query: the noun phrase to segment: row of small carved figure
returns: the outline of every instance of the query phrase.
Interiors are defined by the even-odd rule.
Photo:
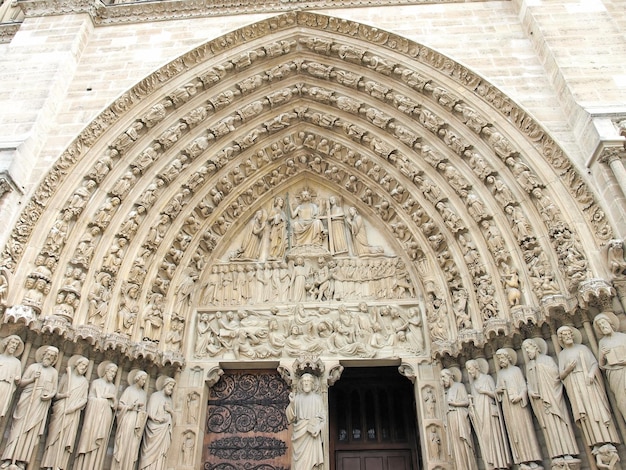
[[[623,420],[626,415],[626,395],[623,390],[626,377],[626,334],[614,331],[616,317],[606,312],[595,317],[594,325],[599,336],[599,362],[588,347],[581,343],[581,333],[575,328],[566,325],[558,329],[557,336],[562,349],[558,354],[558,364],[547,352],[547,343],[541,338],[526,339],[522,345],[526,366],[526,378],[517,365],[517,353],[511,349],[505,348],[497,350],[494,358],[498,366],[495,380],[487,373],[488,367],[486,360],[469,360],[465,364],[470,384],[470,395],[461,381],[461,371],[455,368],[444,369],[440,376],[444,388],[448,435],[457,470],[476,469],[476,458],[472,445],[470,423],[473,428],[485,462],[495,468],[509,468],[512,462],[529,468],[537,468],[542,457],[531,414],[532,409],[543,432],[547,449],[554,468],[560,463],[560,468],[580,468],[579,452],[563,390],[563,385],[568,396],[572,414],[579,428],[586,445],[590,447],[599,468],[612,470],[616,468],[619,458],[615,445],[620,443],[613,417]],[[604,370],[620,413],[612,411],[599,369]],[[434,411],[432,396],[429,401],[431,415]]]
[[[0,369],[2,376],[0,383],[0,416],[6,419],[17,386],[22,389],[13,412],[8,437],[1,457],[3,469],[12,465],[22,469],[34,458],[42,432],[46,435],[45,446],[41,467],[48,469],[67,469],[72,456],[74,470],[101,470],[105,460],[111,432],[116,418],[115,444],[111,469],[126,470],[134,468],[139,461],[139,468],[164,468],[171,440],[170,436],[174,412],[171,398],[175,385],[174,379],[161,375],[156,381],[156,391],[148,397],[146,386],[149,380],[148,374],[140,370],[131,370],[128,375],[128,385],[118,399],[115,381],[119,366],[106,360],[97,366],[98,378],[90,383],[85,376],[91,362],[78,354],[68,360],[66,372],[59,381],[55,366],[60,352],[55,346],[43,345],[36,352],[36,361],[23,372],[19,358],[25,348],[20,336],[10,335],[0,342]],[[47,422],[50,407],[52,407],[51,420]],[[83,410],[82,429],[78,435]]]
[[[418,307],[409,308],[406,312],[397,307],[384,306],[370,311],[365,303],[361,303],[355,312],[342,305],[337,310],[321,309],[314,311],[306,310],[300,303],[289,316],[267,315],[249,315],[247,311],[231,312],[199,313],[197,320],[194,353],[195,357],[217,356],[231,352],[236,358],[243,357],[261,359],[286,355],[297,356],[303,351],[318,354],[330,354],[352,357],[374,357],[382,350],[418,354],[424,351],[424,341],[421,316]]]

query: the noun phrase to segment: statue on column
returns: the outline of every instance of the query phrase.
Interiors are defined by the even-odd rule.
[[[292,210],[291,215],[293,219],[292,228],[293,226],[293,246],[299,246],[314,245],[321,246],[323,243],[323,238],[325,234],[325,230],[322,222],[319,218],[319,206],[311,200],[311,195],[309,191],[305,189],[300,193],[300,203]]]
[[[588,445],[595,446],[607,443],[618,443],[619,441],[614,423],[611,416],[611,411],[598,368],[598,362],[589,348],[581,344],[581,334],[577,329],[569,326],[562,326],[557,331],[558,340],[563,349],[558,354],[560,377],[565,385],[575,420],[581,428],[584,439]]]
[[[74,470],[101,470],[103,465],[113,424],[114,411],[117,406],[116,394],[117,390],[114,382],[118,369],[117,365],[109,361],[105,361],[99,364],[97,371],[99,378],[94,380],[91,384],[84,418],[77,451],[77,457],[74,463]]]
[[[478,440],[485,466],[487,470],[502,469],[508,469],[511,465],[511,460],[505,434],[504,425],[499,406],[496,400],[496,391],[494,379],[487,374],[488,366],[485,360],[472,360],[467,361],[465,365],[470,378],[471,394],[469,412]]]
[[[24,344],[20,337],[16,335],[11,335],[0,341],[0,418],[3,418],[8,412],[12,397],[17,385],[20,381],[22,373],[22,368],[20,360],[18,358],[22,353],[24,349]]]
[[[68,371],[61,379],[58,392],[53,405],[52,419],[48,427],[45,451],[42,459],[41,468],[55,470],[68,468],[69,460],[74,448],[74,444],[78,430],[81,413],[87,402],[89,383],[85,376],[89,363],[88,359],[78,354],[70,358],[68,362]]]
[[[528,401],[526,381],[520,369],[516,366],[517,356],[514,350],[505,348],[497,349],[495,356],[500,368],[497,373],[496,393],[502,404],[502,408],[514,464],[524,464],[530,468],[542,468],[535,462],[541,462],[542,458],[541,453],[534,429]]]
[[[599,337],[599,365],[601,369],[605,371],[610,387],[614,395],[619,410],[622,416],[622,419],[626,420],[626,334],[617,331],[619,322],[617,317],[611,312],[604,312],[595,317],[593,323]]]
[[[141,455],[139,465],[139,470],[166,470],[166,464],[167,456],[172,440],[172,429],[174,418],[173,406],[171,397],[176,383],[174,379],[166,376],[162,376],[157,379],[156,385],[157,391],[152,394],[148,402],[147,411],[148,418],[141,447]]]
[[[149,375],[144,371],[134,369],[128,373],[128,386],[122,394],[119,400],[116,417],[117,427],[115,438],[115,443],[111,470],[122,470],[133,469],[139,457],[139,450],[143,433],[147,418],[146,408],[147,400],[147,394],[144,389]]]
[[[324,460],[323,437],[326,419],[326,412],[323,401],[318,389],[319,385],[318,379],[310,373],[305,373],[300,378],[296,386],[297,393],[291,392],[289,396],[290,402],[286,409],[287,420],[292,424],[292,455],[291,470],[320,470],[324,468]]]
[[[59,350],[55,347],[46,345],[39,348],[36,353],[36,362],[27,368],[20,382],[20,386],[24,387],[14,411],[11,427],[7,443],[2,456],[2,464],[0,468],[17,467],[24,470],[27,463],[31,461],[33,452],[39,441],[40,437],[44,432],[50,404],[57,391],[58,381],[58,373],[54,366],[57,360]]]
[[[459,470],[477,470],[476,458],[472,440],[468,409],[470,404],[469,398],[464,386],[460,381],[460,371],[457,370],[443,369],[440,375],[442,384],[445,390],[445,397],[448,439],[455,463],[455,468]],[[457,377],[454,376],[457,371]]]
[[[521,346],[525,354],[527,385],[530,402],[544,435],[549,455],[552,460],[562,457],[568,460],[574,460],[573,456],[579,453],[574,434],[571,421],[566,406],[563,393],[563,385],[560,380],[558,367],[553,358],[547,355],[547,345],[543,339],[539,338],[525,339]]]

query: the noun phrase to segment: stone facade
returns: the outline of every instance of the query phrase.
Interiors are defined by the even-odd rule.
[[[256,463],[280,454],[273,468],[336,468],[329,443],[328,395],[346,367],[395,366],[414,386],[420,466],[427,468],[620,468],[626,428],[624,399],[626,276],[623,239],[626,225],[624,14],[618,2],[384,2],[365,8],[354,2],[239,2],[235,5],[180,1],[94,4],[27,0],[1,6],[0,84],[0,207],[3,221],[0,281],[2,393],[0,425],[3,466],[14,468],[218,468],[216,443],[254,443],[272,452],[245,454]],[[272,398],[261,412],[254,442],[237,434],[246,426],[228,426],[219,401],[242,394],[250,384]]]

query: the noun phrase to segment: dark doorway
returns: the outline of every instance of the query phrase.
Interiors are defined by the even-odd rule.
[[[347,368],[338,382],[329,389],[331,470],[417,470],[419,458],[417,440],[415,407],[413,386],[409,380],[399,374],[396,367],[381,367],[379,368]]]

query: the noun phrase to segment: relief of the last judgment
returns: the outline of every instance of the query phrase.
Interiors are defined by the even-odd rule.
[[[415,302],[415,291],[404,263],[400,258],[382,248],[383,240],[355,206],[344,205],[339,196],[307,185],[295,186],[294,191],[275,196],[269,205],[258,209],[232,242],[226,255],[209,269],[209,274],[203,277],[196,327],[194,358],[211,357],[262,359],[284,357],[296,357],[304,351],[319,355],[365,358],[419,354],[424,350],[421,309]],[[221,196],[216,188],[214,197]]]

